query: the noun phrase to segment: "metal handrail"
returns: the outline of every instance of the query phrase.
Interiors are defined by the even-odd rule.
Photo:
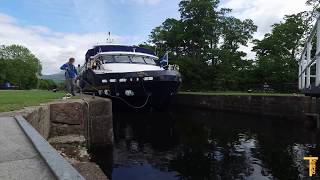
[[[319,16],[315,24],[310,33],[310,35],[309,35],[307,40],[304,46],[304,48],[302,52],[302,54],[299,61],[301,61],[304,55],[305,53],[306,55],[307,45],[309,42],[310,44],[313,38],[316,34],[317,30],[317,24],[320,23],[319,20],[320,22],[320,16]]]
[[[311,87],[311,78],[315,78],[315,85],[317,88],[320,84],[320,17],[319,15],[309,35],[305,44],[299,60],[298,59],[299,67],[299,72],[298,76],[299,82],[299,89],[302,90],[306,89]],[[316,36],[317,47],[316,48],[316,53],[314,57],[311,57],[312,43],[312,39]],[[313,66],[316,65],[316,75],[311,75],[311,67]]]
[[[313,57],[307,65],[306,67],[310,66],[310,67],[314,65],[316,60],[317,56],[320,56],[320,52],[319,52],[314,56],[316,57]],[[307,70],[305,69],[299,74],[299,78],[302,74],[303,73]]]

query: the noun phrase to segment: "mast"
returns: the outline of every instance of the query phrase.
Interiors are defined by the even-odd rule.
[[[108,35],[106,41],[107,44],[112,44],[114,40],[113,38],[112,40],[111,33],[109,30]]]

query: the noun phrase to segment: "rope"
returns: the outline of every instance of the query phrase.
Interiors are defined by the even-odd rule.
[[[142,84],[144,91],[147,95],[147,97],[145,101],[142,105],[138,106],[133,105],[129,103],[129,102],[122,98],[117,96],[107,95],[108,97],[115,98],[119,99],[130,107],[134,109],[139,109],[144,108],[147,104],[151,95],[148,92],[147,94],[143,83],[142,81]],[[89,83],[86,81],[82,79],[82,81],[83,81],[93,89],[97,91],[100,91],[97,89]],[[82,89],[81,90],[82,92]]]
[[[140,106],[135,106],[131,104],[124,99],[120,97],[108,95],[109,96],[113,98],[117,98],[124,102],[126,104],[130,107],[136,109],[140,109],[146,106],[149,100],[150,95],[148,93],[148,95],[145,102]]]

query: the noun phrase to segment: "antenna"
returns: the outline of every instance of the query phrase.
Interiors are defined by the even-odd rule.
[[[114,39],[111,38],[111,33],[109,30],[108,35],[106,41],[107,44],[112,44],[114,40]]]

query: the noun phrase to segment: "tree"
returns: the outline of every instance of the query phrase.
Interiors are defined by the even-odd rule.
[[[184,88],[196,90],[203,89],[218,89],[217,84],[226,88],[231,87],[229,84],[235,85],[239,84],[240,78],[245,69],[252,69],[247,67],[249,61],[244,60],[246,54],[239,50],[240,46],[245,46],[252,39],[252,35],[257,29],[252,20],[241,20],[229,15],[231,9],[219,8],[219,0],[182,0],[179,4],[179,9],[181,16],[179,20],[170,18],[165,20],[161,25],[153,29],[150,35],[150,43],[154,46],[158,53],[170,52],[170,59],[181,66],[181,70],[184,80],[188,82],[183,84]]]
[[[262,40],[254,40],[255,45],[253,49],[257,54],[257,74],[260,82],[266,81],[271,83],[297,82],[297,74],[298,66],[296,60],[300,52],[301,47],[303,46],[302,39],[303,36],[307,30],[305,26],[305,22],[307,17],[305,12],[296,14],[290,15],[285,16],[284,21],[273,25],[271,33],[267,33]]]
[[[205,52],[209,46],[210,40],[213,41],[215,35],[215,30],[219,28],[218,18],[220,13],[217,9],[218,8],[219,0],[182,0],[179,5],[180,9],[179,9],[181,16],[181,20],[185,26],[185,39],[187,54],[197,61]]]
[[[223,49],[227,49],[232,52],[236,52],[240,47],[241,45],[246,46],[249,40],[253,38],[253,33],[256,32],[257,28],[254,24],[252,20],[248,19],[247,19],[243,21],[234,17],[224,17],[223,21],[222,22],[223,25],[222,30],[223,43],[221,48]]]
[[[249,84],[260,84],[260,86],[265,82],[275,84],[292,83],[296,83],[297,79],[297,59],[301,53],[303,46],[317,14],[320,9],[320,0],[309,0],[305,3],[313,10],[285,16],[282,22],[274,24],[271,32],[266,34],[262,40],[253,40],[254,46],[253,51],[257,53],[255,60],[248,60],[245,53],[240,50],[241,46],[245,46],[253,39],[253,34],[258,29],[250,19],[241,20],[230,15],[231,9],[227,9],[219,8],[219,0],[182,0],[179,4],[180,19],[167,19],[159,26],[153,29],[150,36],[150,43],[161,55],[167,51],[170,52],[171,61],[180,65],[182,74],[184,77],[184,88],[193,90],[200,89],[214,90],[218,89],[229,90],[243,90]]]
[[[222,32],[221,37],[222,41],[219,52],[217,53],[219,61],[216,66],[217,76],[217,81],[223,89],[230,90],[237,90],[242,89],[243,84],[245,84],[243,80],[244,78],[249,80],[247,74],[251,74],[252,66],[252,61],[246,59],[246,53],[238,49],[242,46],[246,46],[249,41],[253,38],[253,34],[257,29],[252,20],[248,19],[242,21],[234,17],[228,17],[223,17],[222,24]]]
[[[39,60],[26,48],[22,46],[18,45],[13,45],[9,46],[1,46],[0,49],[0,83],[7,81],[19,86],[20,88],[25,89],[35,88],[37,83],[37,78],[36,74],[41,72],[41,66]]]
[[[155,28],[151,33],[149,37],[150,37],[150,42],[156,45],[158,51],[161,52],[169,51],[174,52],[179,57],[182,52],[181,46],[182,47],[183,45],[184,33],[184,27],[182,21],[177,20],[172,18],[169,18],[164,21],[161,26]]]

